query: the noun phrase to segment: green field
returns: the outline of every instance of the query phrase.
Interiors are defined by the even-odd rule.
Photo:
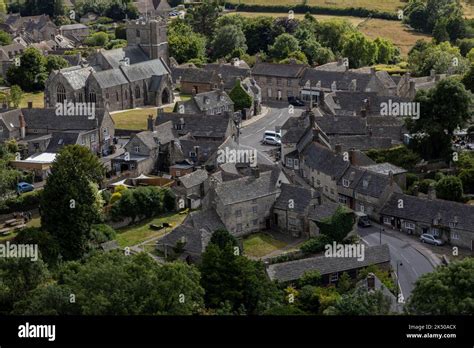
[[[387,12],[395,12],[396,10],[405,6],[406,2],[398,0],[306,0],[307,6],[332,7],[345,8],[358,7]],[[274,0],[270,1],[266,0],[229,0],[228,2],[237,4],[260,5],[299,5],[304,2],[301,0]]]

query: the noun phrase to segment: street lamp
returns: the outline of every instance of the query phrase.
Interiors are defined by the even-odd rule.
[[[396,280],[396,292],[397,296],[396,296],[398,304],[399,302],[399,267],[403,266],[403,263],[399,260],[397,260],[396,275],[397,275]]]

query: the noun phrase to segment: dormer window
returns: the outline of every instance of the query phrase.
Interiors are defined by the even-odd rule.
[[[348,186],[349,188],[350,184],[349,180],[345,179],[343,179],[342,182],[343,186],[347,188]]]
[[[135,145],[134,150],[136,153],[140,153],[140,146],[136,146]]]

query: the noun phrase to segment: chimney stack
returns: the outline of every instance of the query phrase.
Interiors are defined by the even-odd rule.
[[[431,201],[432,200],[436,199],[436,189],[434,185],[430,185],[428,189],[428,197]]]
[[[21,113],[20,112],[19,117],[20,135],[21,139],[25,139],[26,135],[26,123],[24,117],[25,116]]]
[[[367,290],[370,292],[375,291],[375,277],[374,273],[369,273],[367,276]]]
[[[356,152],[354,148],[351,148],[349,151],[349,160],[351,165],[356,165],[357,160],[356,159],[356,154],[355,154]]]
[[[153,117],[150,113],[150,115],[148,115],[147,124],[147,130],[149,131],[153,131],[154,121]]]

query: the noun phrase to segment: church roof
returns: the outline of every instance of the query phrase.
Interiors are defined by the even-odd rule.
[[[149,78],[154,75],[167,75],[168,71],[163,63],[161,59],[155,59],[127,66],[121,66],[120,68],[130,82],[138,81]]]

